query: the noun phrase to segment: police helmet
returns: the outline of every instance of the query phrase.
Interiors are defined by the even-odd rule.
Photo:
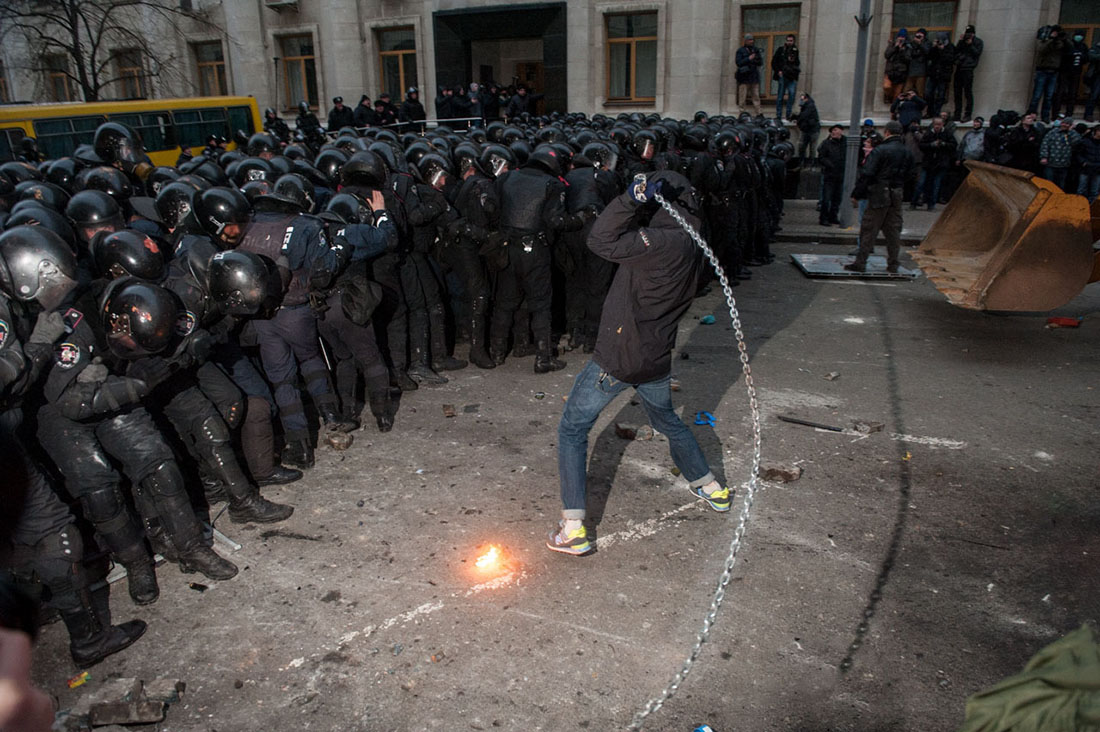
[[[338,193],[331,198],[325,208],[326,212],[337,215],[344,223],[368,223],[373,220],[370,206],[357,196],[347,193]]]
[[[407,171],[407,163],[403,155],[398,152],[392,144],[382,141],[378,141],[369,146],[368,151],[377,154],[388,170],[392,172],[403,172]]]
[[[605,143],[598,141],[594,141],[587,144],[583,149],[581,154],[595,165],[607,170],[614,170],[617,163],[617,155],[615,151]]]
[[[384,159],[373,149],[380,143],[376,143],[371,146],[371,150],[356,153],[350,157],[340,170],[340,180],[345,185],[351,185],[362,186],[374,189],[380,189],[384,187],[386,179],[386,169]],[[382,143],[381,145],[392,155],[392,149]]]
[[[54,184],[71,193],[73,190],[74,180],[80,166],[74,158],[70,157],[65,157],[50,162],[45,173],[45,179]]]
[[[415,171],[420,181],[435,188],[441,188],[446,181],[446,176],[450,174],[450,167],[446,159],[436,153],[427,153],[416,162]]]
[[[477,145],[470,142],[464,142],[455,147],[451,155],[457,175],[460,177],[464,176],[471,168],[479,171],[481,170],[479,160],[481,153]]]
[[[349,160],[349,154],[343,150],[338,148],[330,148],[319,153],[314,162],[314,167],[331,180],[336,180],[340,175],[342,168]]]
[[[423,156],[433,152],[433,148],[431,144],[423,139],[410,145],[405,151],[405,157],[409,165],[415,169],[419,161]]]
[[[524,167],[536,167],[545,171],[552,175],[560,177],[563,172],[563,162],[558,152],[548,146],[540,146],[533,151],[524,165]]]
[[[177,180],[164,184],[160,189],[155,198],[154,205],[161,220],[169,230],[173,230],[179,226],[187,215],[191,212],[196,189],[187,183]]]
[[[249,181],[260,180],[273,180],[277,177],[274,168],[269,160],[257,157],[250,157],[239,162],[234,169],[233,181],[239,188]]]
[[[11,182],[13,185],[30,180],[43,180],[43,175],[35,166],[25,162],[19,161],[10,161],[0,165],[0,173],[4,174]]]
[[[99,166],[85,169],[77,174],[75,186],[79,190],[99,190],[104,192],[120,203],[128,199],[133,193],[133,187],[125,174],[117,168],[106,166]]]
[[[0,289],[11,298],[22,301],[56,302],[75,285],[77,274],[76,256],[72,248],[53,232],[43,227],[22,225],[10,228],[0,235]]]
[[[296,213],[310,213],[316,202],[316,196],[314,186],[308,180],[294,173],[290,173],[280,177],[275,183],[271,193],[257,198],[255,202],[256,211],[278,211]]]
[[[166,166],[157,166],[150,174],[146,181],[155,197],[165,185],[179,179],[180,175],[179,171],[174,168]]]
[[[65,215],[73,224],[81,240],[87,243],[96,231],[107,229],[117,231],[124,227],[119,203],[107,193],[101,190],[90,189],[81,191],[75,194],[66,206]]]
[[[246,183],[241,187],[241,191],[244,195],[250,204],[253,204],[257,198],[271,193],[273,189],[273,182],[266,180],[254,180]]]
[[[123,277],[112,282],[105,291],[101,299],[100,313],[106,332],[108,346],[113,354],[122,359],[131,360],[157,354],[167,348],[177,338],[177,325],[183,308],[178,298],[170,291],[155,284],[132,277]]]
[[[146,235],[131,229],[124,229],[117,232],[100,232],[93,239],[90,247],[97,271],[100,276],[112,279],[125,276],[131,276],[152,282],[158,282],[164,277],[166,265],[162,251],[155,241]]]
[[[277,150],[277,145],[273,136],[266,132],[257,132],[249,137],[246,147],[246,153],[250,156],[259,156],[264,153],[270,153],[274,154]]]
[[[715,139],[715,147],[718,153],[723,157],[728,157],[741,151],[743,143],[739,134],[730,130],[726,130],[719,133]]]
[[[308,102],[303,100],[298,103],[297,107],[299,114],[304,115],[310,112],[310,106]]]
[[[244,225],[250,220],[251,207],[244,194],[237,190],[226,187],[214,187],[197,194],[193,201],[194,214],[202,230],[210,236],[221,239],[227,226],[233,224]]]
[[[116,162],[127,163],[137,163],[144,162],[146,158],[140,134],[129,126],[118,122],[106,122],[97,127],[94,137],[93,145],[96,155],[103,161],[108,164]]]
[[[59,186],[43,181],[23,181],[15,186],[14,193],[18,200],[34,200],[56,211],[63,211],[70,198],[69,194]]]
[[[271,272],[275,270],[275,265],[270,259],[254,253],[237,250],[227,250],[215,254],[210,261],[207,279],[211,297],[226,314],[238,316],[254,316],[261,308],[268,295]]]
[[[480,154],[480,167],[488,174],[495,178],[507,171],[516,167],[516,157],[510,148],[497,144],[489,144]]]
[[[16,203],[4,223],[4,228],[12,228],[22,225],[40,226],[49,230],[56,234],[75,249],[76,238],[72,226],[62,213],[47,207],[35,200],[24,200]]]

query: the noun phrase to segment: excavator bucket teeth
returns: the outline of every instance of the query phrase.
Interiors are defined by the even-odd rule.
[[[1044,311],[1054,309],[1072,300],[1092,278],[1095,258],[1092,249],[1094,223],[1085,197],[1065,194],[1054,184],[1033,174],[982,162],[967,161],[970,172],[913,256],[927,277],[954,304],[968,309],[1002,311]]]

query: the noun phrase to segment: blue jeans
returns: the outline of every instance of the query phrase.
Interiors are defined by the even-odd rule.
[[[913,196],[912,203],[915,207],[921,203],[931,208],[937,204],[944,175],[946,171],[942,169],[931,171],[922,168]]]
[[[1061,189],[1066,192],[1066,182],[1069,170],[1068,167],[1064,168],[1053,167],[1048,165],[1044,167],[1043,177],[1057,185]]]
[[[618,380],[608,374],[593,360],[589,360],[577,376],[564,408],[558,431],[558,459],[564,519],[584,519],[586,503],[586,470],[588,435],[602,410],[618,395],[632,385],[641,399],[653,429],[668,437],[671,457],[683,476],[694,487],[705,485],[715,479],[693,434],[674,412],[671,400],[670,375],[647,383],[633,385]]]
[[[782,109],[784,97],[786,94],[786,117],[791,116],[796,93],[797,84],[797,80],[792,80],[780,79],[776,81],[778,86],[777,91],[777,95],[776,118],[783,118]]]
[[[1077,194],[1087,198],[1090,204],[1100,196],[1100,170],[1084,171],[1080,173],[1077,190]]]
[[[1029,112],[1040,113],[1041,120],[1049,123],[1053,96],[1057,87],[1058,71],[1036,70],[1034,80],[1034,92],[1028,107]],[[1039,105],[1041,99],[1042,105],[1041,113]]]

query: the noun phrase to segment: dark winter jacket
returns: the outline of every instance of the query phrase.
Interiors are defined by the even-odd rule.
[[[900,136],[893,136],[886,139],[872,150],[860,171],[852,197],[858,199],[867,198],[871,208],[880,208],[890,205],[889,190],[901,188],[910,176],[914,166],[914,159]]]
[[[899,46],[896,41],[890,43],[885,52],[886,65],[885,70],[885,76],[893,83],[903,83],[909,75],[909,68],[911,53],[909,44],[905,41]]]
[[[778,47],[773,56],[771,61],[772,73],[772,79],[777,80],[781,78],[786,81],[798,80],[801,68],[798,47],[793,45],[789,50],[785,44]],[[782,77],[779,76],[782,71]]]
[[[533,114],[536,108],[535,106],[538,101],[544,98],[545,94],[534,94],[529,91],[524,95],[520,95],[518,92],[509,100],[506,111],[506,115],[509,120],[515,119],[525,113]]]
[[[914,122],[920,122],[926,102],[920,96],[915,96],[911,99],[899,97],[891,104],[891,112],[896,115],[898,121],[902,126],[902,128],[908,130],[910,125]]]
[[[1088,47],[1082,42],[1075,42],[1071,40],[1067,42],[1067,49],[1062,58],[1062,65],[1060,70],[1063,75],[1070,76],[1075,76],[1081,74],[1085,65],[1088,61],[1089,51]]]
[[[1044,133],[1037,125],[1032,125],[1030,129],[1026,128],[1022,125],[1018,125],[1010,130],[1007,137],[1006,149],[1010,157],[1009,165],[1014,168],[1039,173],[1039,152]]]
[[[338,109],[334,106],[330,111],[327,121],[328,122],[327,129],[331,131],[336,131],[343,127],[347,127],[354,126],[354,111],[345,105]]]
[[[821,127],[819,114],[813,99],[807,95],[807,100],[800,105],[800,110],[795,117],[798,129],[805,134],[815,135],[819,133]]]
[[[424,108],[418,99],[413,99],[407,95],[399,110],[399,120],[403,122],[426,120],[426,113]]]
[[[955,138],[945,129],[936,130],[932,128],[925,132],[920,139],[920,148],[922,153],[924,169],[930,171],[940,171],[948,169],[956,157],[957,144]]]
[[[1061,68],[1063,55],[1066,51],[1068,45],[1064,38],[1060,36],[1053,38],[1040,39],[1037,44],[1037,51],[1035,61],[1036,70],[1051,71],[1057,71]]]
[[[377,124],[377,117],[372,107],[367,104],[361,104],[357,105],[354,111],[354,126],[358,128],[372,126]]]
[[[827,137],[818,148],[818,156],[824,177],[831,180],[843,179],[846,164],[847,146],[844,138],[836,139]]]
[[[1071,162],[1074,149],[1082,140],[1081,136],[1071,128],[1064,132],[1060,129],[1053,129],[1045,135],[1040,147],[1040,159],[1047,159],[1047,166],[1055,168],[1068,168]]]
[[[947,38],[947,34],[943,33],[942,45],[933,44],[928,55],[928,77],[941,82],[947,82],[951,79],[956,58],[956,47]]]
[[[735,57],[736,70],[735,78],[738,83],[745,84],[760,84],[760,68],[764,62],[760,49],[754,46],[742,46],[737,51]]]
[[[1098,140],[1091,134],[1085,136],[1076,151],[1082,170],[1092,174],[1100,172],[1100,140]]]
[[[631,384],[647,383],[668,376],[679,321],[690,305],[697,287],[702,260],[690,237],[663,209],[658,209],[648,225],[638,229],[636,224],[637,204],[625,193],[612,200],[593,226],[587,241],[588,246],[596,255],[619,265],[605,300],[593,360],[613,378]],[[700,223],[695,216],[684,212],[685,219],[697,229]]]
[[[926,77],[928,74],[928,62],[932,45],[926,37],[924,41],[919,43],[915,41],[910,42],[910,60],[908,72],[909,77]]]
[[[974,70],[977,66],[984,47],[983,41],[979,38],[975,36],[968,40],[964,37],[955,45],[956,63],[957,70]]]
[[[1100,75],[1100,40],[1097,40],[1089,50],[1088,55],[1088,66],[1085,75],[1086,80],[1090,81]]]
[[[452,119],[455,115],[454,111],[455,109],[453,95],[441,93],[435,98],[435,117],[440,120]]]

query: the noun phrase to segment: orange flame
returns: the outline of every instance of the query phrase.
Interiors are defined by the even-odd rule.
[[[490,545],[488,551],[477,559],[475,563],[478,568],[484,570],[490,569],[496,567],[500,559],[500,550],[494,545]]]

